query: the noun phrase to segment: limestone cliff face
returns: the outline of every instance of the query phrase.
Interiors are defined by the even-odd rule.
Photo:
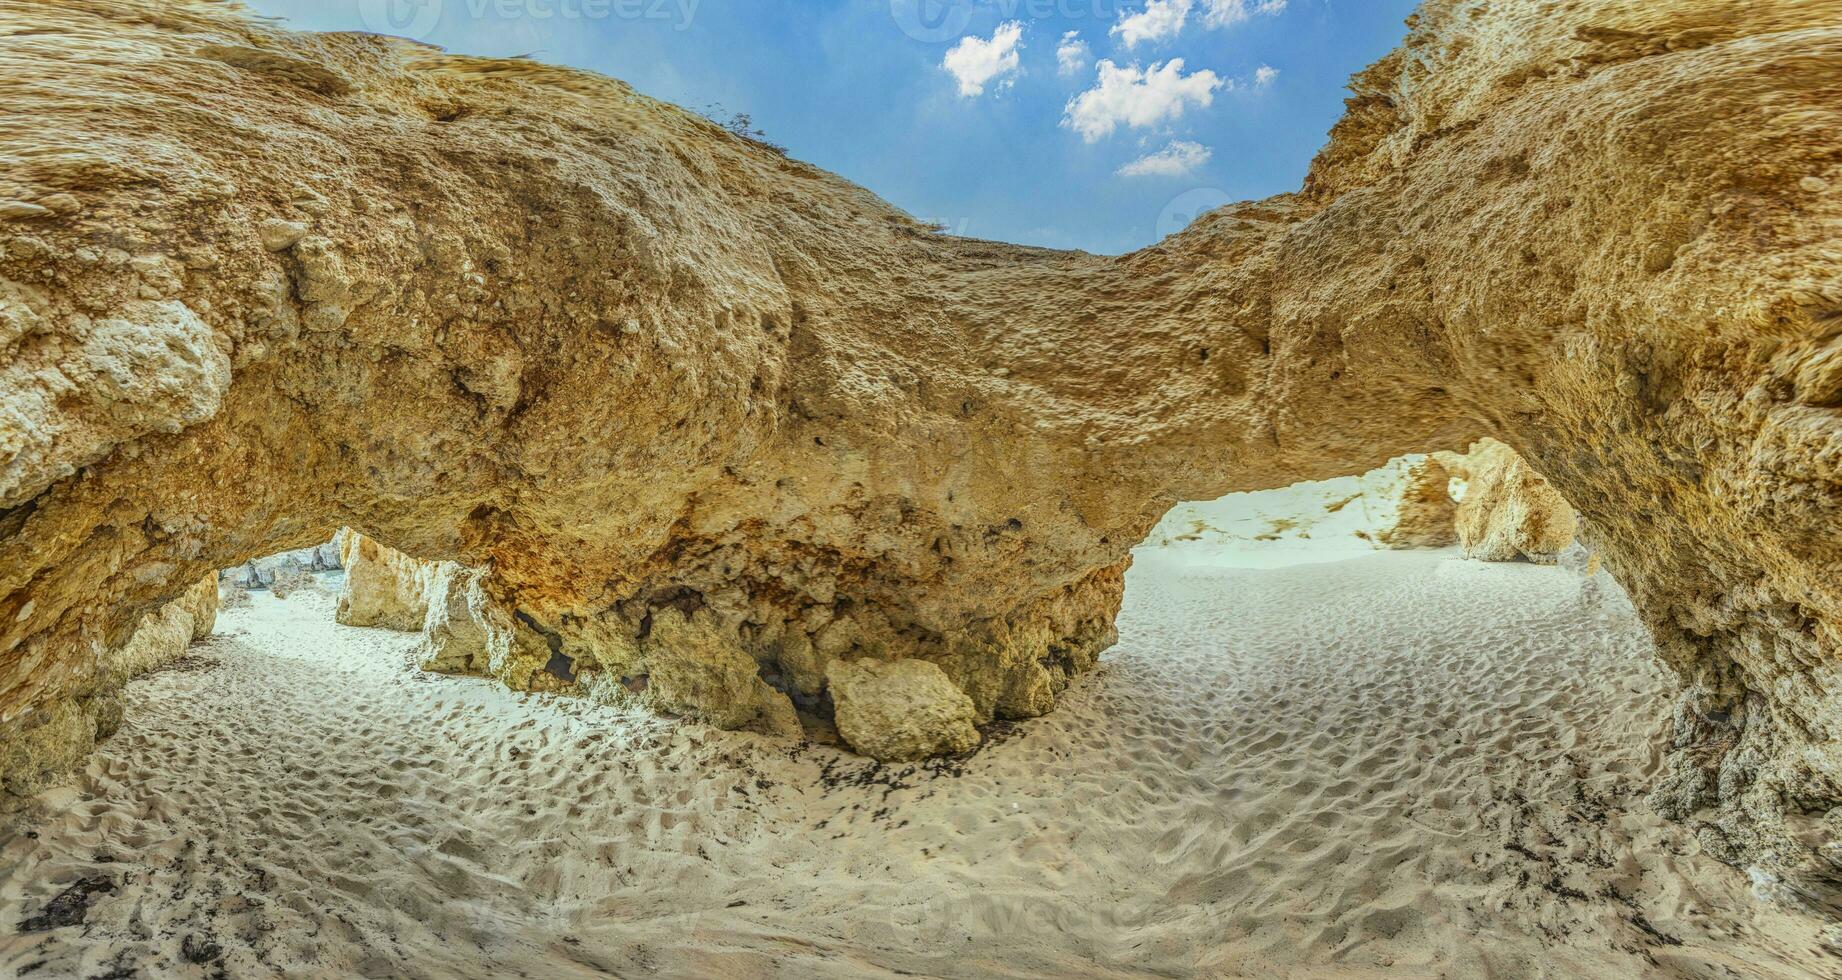
[[[0,725],[15,725],[95,675],[94,657],[198,575],[353,527],[419,558],[487,570],[478,585],[569,674],[588,670],[697,696],[683,665],[704,662],[724,691],[748,662],[779,697],[813,697],[836,660],[913,658],[936,664],[983,718],[1038,715],[1109,642],[1128,552],[1172,502],[1367,470],[1390,457],[1497,437],[1524,455],[1582,515],[1711,724],[1763,741],[1760,782],[1795,803],[1842,800],[1842,707],[1834,674],[1842,623],[1842,144],[1842,36],[1836,0],[1531,4],[1428,0],[1402,48],[1367,71],[1301,192],[1219,210],[1158,246],[1118,258],[939,236],[855,187],[603,78],[533,64],[466,59],[374,36],[292,34],[214,3],[143,0],[0,2],[0,521]]]
[[[1439,453],[1440,460],[1448,471],[1467,482],[1466,490],[1453,515],[1457,540],[1467,557],[1488,561],[1526,560],[1550,565],[1576,538],[1577,520],[1572,508],[1558,492],[1507,445],[1487,438],[1463,455]]]
[[[335,615],[338,622],[345,625],[374,627],[410,632],[422,631],[430,602],[431,584],[437,573],[434,564],[412,558],[349,529],[342,529],[336,538],[341,566],[345,569],[345,577],[338,597]]]

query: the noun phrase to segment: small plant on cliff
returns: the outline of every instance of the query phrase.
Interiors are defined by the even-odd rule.
[[[767,140],[765,131],[755,127],[751,114],[743,112],[731,112],[719,103],[710,103],[701,110],[700,114],[730,134],[773,151],[782,156],[789,154],[786,147]]]

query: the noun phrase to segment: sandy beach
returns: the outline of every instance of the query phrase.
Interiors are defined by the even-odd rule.
[[[646,0],[0,0],[0,980],[1097,978],[1842,980],[1842,0],[1321,0]]]
[[[1256,543],[1219,532],[1138,552],[1117,646],[1052,716],[994,730],[974,757],[883,767],[824,744],[801,746],[413,669],[414,636],[334,625],[330,592],[258,593],[181,663],[132,684],[126,725],[73,785],[42,796],[33,830],[0,842],[0,964],[17,976],[714,977],[788,976],[1791,977],[1834,975],[1816,921],[1756,898],[1752,879],[1701,854],[1690,828],[1662,821],[1641,800],[1658,760],[1666,685],[1621,594],[1565,568],[1471,562],[1442,551],[1364,553],[1354,537],[1301,539],[1297,530]],[[21,930],[59,894],[87,881],[61,904],[70,926]]]

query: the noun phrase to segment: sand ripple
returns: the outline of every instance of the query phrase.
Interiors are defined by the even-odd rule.
[[[1178,563],[1153,550],[1131,574],[1119,645],[1053,716],[1002,730],[970,761],[878,767],[823,746],[800,747],[410,669],[408,636],[335,626],[328,598],[303,593],[226,613],[215,636],[179,666],[132,684],[127,723],[74,786],[44,795],[33,831],[0,839],[0,966],[22,975],[401,977],[787,976],[1788,977],[1835,975],[1842,962],[1819,950],[1816,924],[1753,900],[1746,877],[1703,856],[1690,833],[1649,813],[1640,797],[1655,768],[1666,687],[1626,606],[1562,569],[1458,561],[1440,553],[1380,553],[1342,562],[1253,570]],[[43,918],[64,892],[62,926]]]

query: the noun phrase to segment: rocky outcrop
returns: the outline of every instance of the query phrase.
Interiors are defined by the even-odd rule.
[[[118,687],[132,677],[165,665],[181,657],[191,642],[209,637],[215,627],[219,603],[218,576],[212,575],[200,580],[176,599],[143,618],[127,643],[109,652],[104,675],[110,687]]]
[[[604,701],[634,701],[655,710],[685,716],[730,729],[746,729],[783,737],[799,737],[803,731],[790,698],[764,681],[760,664],[740,653],[703,609],[665,608],[651,622],[649,632],[660,640],[651,657],[642,656],[637,644],[611,642],[592,660],[565,656],[560,645],[496,601],[485,589],[486,573],[450,562],[422,563],[352,532],[342,532],[347,551],[369,567],[392,571],[349,580],[339,608],[391,606],[406,614],[418,605],[426,610],[419,653],[420,666],[431,671],[488,676],[518,689],[592,695]],[[425,590],[420,601],[404,602],[403,594],[419,585]]]
[[[1378,534],[1378,542],[1390,548],[1399,549],[1448,547],[1458,542],[1459,535],[1455,526],[1458,508],[1449,491],[1452,475],[1440,460],[1428,457],[1406,464],[1392,522]]]
[[[910,659],[890,661],[866,660],[832,662],[826,670],[839,733],[853,748],[882,762],[911,761],[935,755],[965,753],[977,746],[982,739],[975,726],[977,711],[971,700],[932,662]]]
[[[215,625],[219,597],[217,576],[214,572],[196,582],[179,597],[143,617],[124,643],[101,653],[87,686],[67,691],[37,711],[0,726],[0,814],[17,807],[50,782],[83,762],[98,741],[112,733],[121,724],[120,687],[135,676],[162,667],[183,656],[191,642],[209,637]]]
[[[585,679],[577,677],[570,660],[554,651],[550,639],[533,629],[528,619],[505,607],[485,589],[486,574],[480,570],[464,568],[452,562],[425,563],[426,610],[418,656],[422,668],[438,672],[477,675],[493,678],[517,689],[582,694]]]
[[[764,674],[764,665],[740,653],[708,609],[677,606],[656,610],[646,632],[658,640],[649,653],[617,637],[598,647],[593,659],[565,656],[560,644],[496,602],[485,589],[486,573],[449,562],[421,562],[347,529],[338,536],[349,570],[339,609],[346,625],[384,625],[404,621],[417,608],[426,609],[418,658],[424,670],[491,677],[519,689],[590,695],[606,701],[629,702],[722,727],[784,737],[803,736],[794,700],[815,708],[835,706],[838,732],[852,748],[883,761],[906,761],[933,754],[966,752],[979,742],[975,704],[937,665],[922,660],[837,662],[811,649],[777,663],[785,675]],[[1052,681],[1041,691],[996,690],[995,698],[1052,700],[1056,688]],[[384,610],[376,624],[351,623],[347,609]],[[991,680],[1001,687],[1014,671]],[[420,598],[406,597],[420,587]]]
[[[452,561],[436,564],[429,576],[426,597],[427,610],[417,661],[423,669],[444,673],[490,675],[489,660],[491,637],[488,624],[490,600],[481,588],[482,572],[463,568]]]
[[[374,627],[409,632],[421,631],[427,617],[432,583],[436,573],[432,564],[414,559],[348,529],[342,529],[337,538],[341,564],[346,572],[337,601],[336,620],[343,625]]]
[[[1708,760],[1739,737],[1764,761],[1719,784],[1722,806],[1763,787],[1791,807],[1842,801],[1842,694],[1833,673],[1842,632],[1842,395],[1834,368],[1842,335],[1842,34],[1835,0],[1530,4],[1428,0],[1401,49],[1355,77],[1348,110],[1298,193],[1220,209],[1155,247],[1113,258],[943,236],[837,178],[606,79],[533,63],[474,60],[375,36],[294,34],[215,2],[52,0],[0,5],[0,404],[0,721],[14,725],[91,683],[102,650],[205,572],[356,528],[416,557],[486,570],[479,587],[517,624],[503,650],[510,676],[668,678],[666,700],[731,721],[786,715],[740,668],[783,697],[809,697],[837,661],[920,660],[936,665],[984,718],[1038,715],[1111,640],[1128,552],[1172,503],[1368,470],[1399,454],[1458,449],[1487,434],[1515,448],[1577,509],[1710,727]]]
[[[1576,539],[1577,523],[1573,509],[1549,483],[1508,446],[1486,438],[1462,456],[1440,454],[1446,463],[1465,483],[1465,490],[1454,516],[1457,538],[1467,557],[1488,561],[1526,560],[1549,565]]]
[[[236,584],[247,589],[270,589],[278,575],[292,572],[308,573],[341,569],[339,546],[336,540],[309,548],[297,549],[250,560],[224,574]]]

